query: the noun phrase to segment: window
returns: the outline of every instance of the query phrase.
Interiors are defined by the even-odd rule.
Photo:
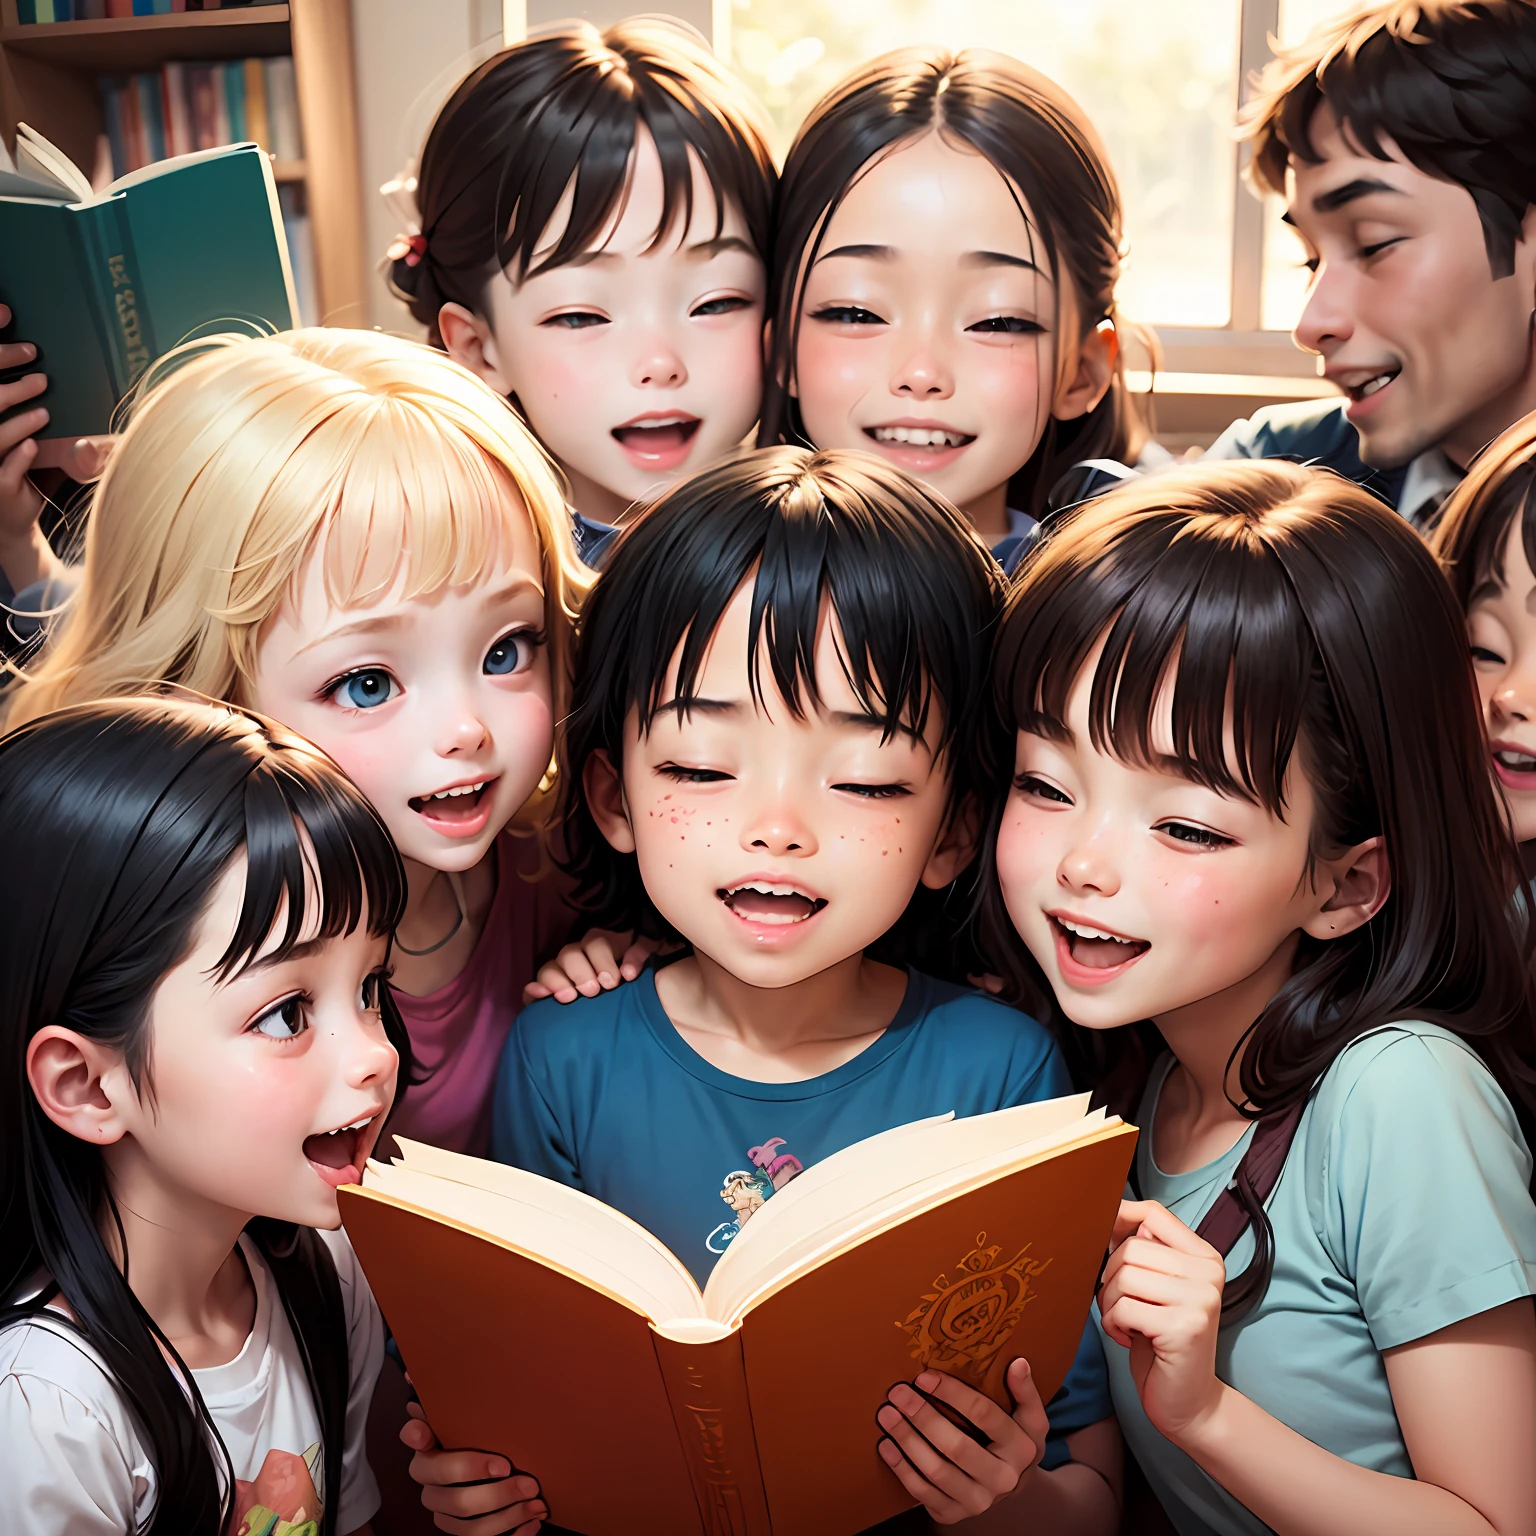
[[[1158,328],[1171,368],[1213,372],[1310,375],[1310,359],[1295,350],[1286,335],[1299,313],[1306,280],[1295,238],[1278,220],[1279,208],[1263,208],[1239,182],[1239,153],[1232,129],[1241,83],[1270,57],[1269,35],[1291,42],[1348,5],[1346,0],[1084,0],[729,0],[729,57],[769,107],[782,153],[809,106],[855,65],[890,49],[915,43],[987,47],[1015,55],[1059,82],[1083,105],[1104,139],[1121,187],[1130,252],[1119,291],[1124,313]]]

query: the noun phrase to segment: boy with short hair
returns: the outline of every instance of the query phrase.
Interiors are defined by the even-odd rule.
[[[1294,340],[1320,357],[1320,372],[1344,390],[1345,400],[1274,405],[1232,425],[1207,457],[1277,457],[1323,464],[1366,486],[1420,527],[1429,524],[1470,461],[1489,441],[1536,406],[1536,213],[1536,7],[1525,0],[1393,0],[1323,27],[1270,64],[1242,118],[1253,148],[1252,176],[1260,188],[1282,194],[1315,274]]]

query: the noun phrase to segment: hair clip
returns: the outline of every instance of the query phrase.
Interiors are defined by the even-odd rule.
[[[419,264],[426,251],[427,243],[425,235],[418,231],[408,235],[404,234],[397,235],[387,249],[386,254],[391,261],[404,261],[407,266],[414,267]]]

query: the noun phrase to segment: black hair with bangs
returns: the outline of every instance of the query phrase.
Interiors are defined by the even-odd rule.
[[[1317,110],[1326,104],[1362,152],[1386,160],[1388,138],[1419,171],[1463,186],[1472,197],[1482,225],[1492,277],[1510,276],[1526,212],[1536,200],[1536,6],[1530,0],[1392,0],[1323,24],[1297,45],[1279,50],[1241,114],[1244,136],[1253,142],[1251,173],[1259,187],[1285,197],[1289,159],[1322,163],[1313,141]]]
[[[104,1361],[157,1471],[158,1501],[144,1530],[163,1536],[226,1531],[235,1486],[229,1460],[186,1364],[137,1299],[102,1234],[122,1227],[100,1150],[65,1132],[43,1113],[27,1082],[26,1054],[37,1031],[58,1024],[121,1052],[138,1089],[153,1094],[150,1007],[161,980],[190,953],[214,889],[242,851],[247,861],[244,905],[217,974],[233,976],[253,960],[284,918],[275,954],[292,952],[317,893],[323,905],[318,935],[391,934],[405,901],[404,871],[386,829],[371,806],[330,760],[294,734],[230,705],[146,697],[86,704],[37,718],[0,740],[0,836],[9,900],[0,944],[0,1327],[35,1315],[54,1297],[68,1303],[75,1329]],[[323,1536],[336,1530],[343,1451],[334,1404],[346,1402],[345,1332],[333,1328],[337,1282],[329,1257],[314,1232],[258,1219],[248,1229],[270,1264],[303,1354],[326,1438]],[[409,1041],[388,988],[380,987],[385,1032],[401,1058],[400,1084],[409,1078]],[[41,1271],[50,1281],[39,1295],[20,1300]],[[222,1494],[214,1450],[223,1458]]]
[[[1406,523],[1364,491],[1325,471],[1266,461],[1235,461],[1175,471],[1110,491],[1073,516],[1033,552],[1007,605],[994,664],[996,802],[983,852],[982,944],[1019,996],[1039,1009],[1044,981],[1007,918],[994,858],[1018,730],[1062,731],[1071,688],[1101,638],[1105,645],[1091,685],[1091,733],[1095,747],[1133,763],[1151,762],[1154,701],[1171,681],[1174,759],[1191,780],[1286,816],[1285,776],[1298,763],[1315,793],[1314,856],[1383,836],[1393,881],[1386,903],[1370,922],[1335,940],[1301,937],[1294,972],[1237,1045],[1245,1112],[1256,1116],[1303,1099],[1346,1045],[1368,1030],[1399,1019],[1441,1023],[1477,1048],[1513,1104],[1527,1139],[1536,1133],[1536,1017],[1529,964],[1532,934],[1520,863],[1491,781],[1461,615],[1430,554]],[[1096,1032],[1066,1024],[1063,1040],[1075,1072],[1126,1113],[1133,1112],[1157,1038],[1150,1024]],[[1255,1265],[1228,1290],[1262,1294],[1274,1253],[1258,1214]]]
[[[1443,505],[1429,543],[1465,613],[1488,583],[1502,588],[1506,582],[1505,555],[1508,534],[1518,516],[1524,553],[1531,570],[1536,571],[1536,438],[1536,413],[1532,413],[1506,430],[1478,456],[1464,479]]]
[[[447,301],[484,315],[487,284],[505,270],[517,281],[569,263],[590,249],[627,195],[637,134],[646,129],[657,148],[663,179],[663,212],[654,243],[693,218],[693,160],[698,160],[716,193],[716,239],[730,205],[740,210],[755,251],[767,261],[775,172],[765,116],[746,87],[721,65],[696,30],[659,16],[640,16],[600,31],[588,22],[560,24],[497,54],[468,75],[439,112],[422,151],[415,189],[422,240],[390,264],[390,284],[439,346],[438,314]],[[572,200],[567,222],[554,248],[534,262],[537,245],[569,190]]]
[[[799,719],[818,704],[815,646],[829,604],[840,626],[847,681],[888,738],[901,730],[930,738],[945,761],[951,818],[978,794],[976,732],[984,713],[988,649],[1001,601],[1002,575],[963,517],[947,502],[871,454],[778,447],[741,452],[673,488],[620,536],[580,619],[572,710],[565,734],[567,760],[579,766],[599,749],[621,764],[626,720],[636,711],[642,733],[673,699],[686,712],[708,647],[727,607],[744,583],[752,583],[749,673],[754,700],[763,699],[765,659],[773,687]],[[616,853],[601,833],[580,789],[580,772],[568,771],[567,846],[581,904],[601,923],[677,940],[644,891],[635,856]],[[666,698],[673,658],[679,658],[673,698]]]

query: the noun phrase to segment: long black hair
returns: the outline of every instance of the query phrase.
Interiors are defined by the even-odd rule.
[[[769,283],[769,313],[774,317],[759,443],[806,442],[792,390],[804,283],[835,211],[870,164],[915,137],[934,131],[985,156],[1028,206],[1027,229],[1045,254],[1047,270],[1058,286],[1069,283],[1075,292],[1082,336],[1116,315],[1115,296],[1123,245],[1119,192],[1105,152],[1089,120],[1072,98],[1050,79],[1007,55],[979,50],[956,52],[930,46],[894,50],[861,67],[830,91],[807,115],[786,158],[775,203],[775,231]],[[1132,459],[1145,435],[1117,358],[1111,386],[1093,409],[1070,421],[1047,420],[1041,442],[1009,484],[1009,505],[1039,517],[1051,489],[1072,464],[1089,458]]]
[[[699,162],[716,192],[717,235],[729,205],[739,208],[754,247],[766,260],[775,174],[764,115],[744,85],[718,63],[697,31],[659,17],[634,17],[601,31],[584,21],[551,28],[495,55],[463,80],[436,118],[421,154],[416,190],[421,239],[392,262],[389,282],[438,345],[438,313],[447,301],[484,315],[487,284],[505,269],[518,281],[564,264],[589,250],[629,191],[631,156],[642,127],[656,144],[663,177],[663,209],[656,242],[693,214],[693,159]],[[572,198],[569,218],[554,249],[534,261],[536,246],[568,191]]]
[[[848,682],[889,737],[902,728],[922,735],[931,719],[947,775],[951,817],[977,794],[975,735],[985,697],[987,654],[1001,600],[1001,573],[966,521],[948,502],[868,453],[779,447],[744,451],[681,483],[620,535],[580,621],[572,708],[563,743],[570,764],[581,765],[598,749],[621,764],[626,719],[635,710],[643,734],[664,702],[673,656],[679,660],[672,686],[680,704],[692,699],[710,641],[738,588],[752,583],[748,671],[754,696],[761,698],[764,653],[776,689],[797,716],[819,702],[814,657],[827,602],[837,615]],[[580,903],[600,922],[676,939],[644,891],[635,855],[613,851],[590,812],[575,768],[563,775],[569,791],[565,836]],[[934,971],[962,970],[963,955],[940,939],[965,903],[947,892],[918,895],[888,947]]]
[[[1378,914],[1353,932],[1325,941],[1301,935],[1293,974],[1236,1044],[1244,1112],[1255,1117],[1302,1101],[1346,1046],[1368,1030],[1399,1019],[1435,1021],[1469,1041],[1512,1101],[1526,1139],[1536,1138],[1536,1002],[1529,964],[1533,936],[1519,859],[1492,784],[1461,613],[1430,554],[1405,522],[1365,492],[1327,472],[1276,462],[1230,462],[1175,471],[1113,490],[1086,506],[1034,551],[1007,605],[994,666],[996,800],[986,843],[982,914],[987,952],[1024,998],[1037,1001],[1042,979],[1009,923],[996,873],[995,850],[1018,729],[1066,719],[1067,698],[1097,644],[1104,642],[1089,696],[1094,746],[1135,764],[1156,761],[1150,733],[1158,698],[1172,684],[1173,760],[1193,781],[1285,816],[1285,777],[1294,760],[1315,791],[1314,858],[1382,836],[1391,872],[1391,892]],[[1095,1032],[1066,1025],[1069,1060],[1086,1081],[1129,1113],[1145,1079],[1150,1025]],[[1256,1269],[1232,1283],[1262,1292],[1274,1250],[1266,1216],[1256,1212]]]
[[[47,1118],[30,1090],[25,1065],[29,1041],[44,1026],[61,1025],[121,1051],[135,1084],[149,1085],[149,1009],[158,984],[191,951],[199,920],[223,874],[243,851],[248,862],[244,906],[220,971],[231,976],[253,959],[286,911],[278,953],[290,952],[305,929],[308,869],[324,902],[318,934],[391,933],[404,901],[403,868],[379,816],[330,760],[293,734],[235,707],[164,699],[133,699],[83,705],[38,718],[0,740],[0,847],[4,848],[7,915],[0,929],[0,1276],[0,1326],[34,1315],[54,1297],[68,1304],[73,1326],[104,1362],[156,1467],[159,1499],[145,1529],[157,1536],[223,1536],[235,1487],[229,1460],[185,1363],[137,1299],[102,1232],[122,1228],[99,1149],[70,1135]],[[323,1297],[336,1291],[335,1274],[314,1232],[254,1223],[253,1237],[271,1258],[324,1423],[346,1337],[326,1336]],[[334,1532],[343,1446],[339,1440],[324,1445],[327,1490],[324,1532]],[[410,1048],[388,987],[381,988],[384,1026],[408,1073]],[[14,1302],[39,1270],[49,1278],[41,1295]],[[213,1448],[224,1456],[222,1496]]]

